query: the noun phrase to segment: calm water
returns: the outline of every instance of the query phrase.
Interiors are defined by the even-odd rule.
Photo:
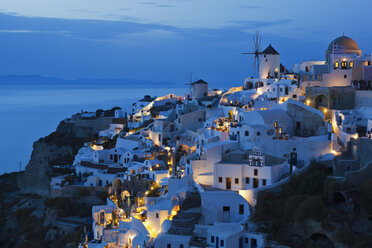
[[[1,134],[0,149],[0,173],[19,171],[19,163],[21,163],[22,171],[27,164],[31,156],[33,142],[47,135],[55,130],[60,121],[82,110],[93,111],[100,108],[107,109],[117,106],[119,106],[125,109],[133,102],[141,98],[145,95],[158,96],[173,93],[180,95],[187,93],[187,89],[179,88],[123,88],[117,87],[113,88],[93,88],[65,87],[61,86],[51,87],[44,87],[38,86],[28,87],[0,86],[0,130]]]

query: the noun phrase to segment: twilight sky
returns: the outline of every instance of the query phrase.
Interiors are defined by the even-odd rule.
[[[323,59],[325,50],[330,42],[343,33],[356,40],[363,53],[372,53],[372,37],[371,0],[314,0],[310,1],[292,0],[157,0],[0,0],[0,75],[14,74],[19,75],[32,74],[70,79],[79,78],[125,78],[156,81],[168,81],[183,84],[190,71],[214,85],[233,84],[241,84],[244,76],[250,75],[252,70],[252,57],[241,55],[242,52],[251,50],[253,33],[258,28],[262,33],[263,49],[270,43],[281,53],[281,62],[289,67],[303,60],[314,59]]]

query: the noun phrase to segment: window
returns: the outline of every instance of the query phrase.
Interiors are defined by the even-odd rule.
[[[297,98],[297,95],[295,94],[294,93],[293,98]]]
[[[265,186],[266,186],[266,179],[262,179],[262,185]]]
[[[257,135],[258,136],[260,136],[260,132],[258,130]]]
[[[256,169],[254,169],[254,176],[258,176],[258,170]]]
[[[280,92],[282,92],[282,90],[284,89],[280,88]]]
[[[180,117],[178,120],[178,123],[182,122],[181,121]]]
[[[342,61],[341,64],[341,69],[347,69],[347,62],[346,61]]]
[[[199,122],[202,122],[202,118],[199,118]]]
[[[249,131],[245,131],[245,136],[249,136]]]
[[[250,178],[248,177],[246,177],[245,182],[247,184],[251,183],[250,182]]]
[[[184,245],[182,244],[180,244],[180,248],[184,248]]]
[[[334,69],[337,69],[339,66],[339,62],[336,61],[334,65]]]
[[[158,141],[161,142],[161,135],[159,133],[158,137]]]
[[[344,78],[347,78],[347,74],[344,74]]]
[[[224,247],[224,240],[221,240],[220,243],[221,247]]]
[[[251,247],[257,247],[257,240],[253,238],[251,240]]]
[[[244,206],[245,205],[241,204],[239,206],[239,214],[242,215],[244,214]]]
[[[239,179],[237,178],[235,178],[235,184],[239,184]]]
[[[229,212],[230,210],[230,206],[223,206],[223,211]]]
[[[213,236],[211,236],[211,243],[214,243],[215,237]]]
[[[159,218],[159,214],[157,212],[156,214],[156,218]]]
[[[113,159],[113,155],[111,153],[110,158],[112,161]]]
[[[353,61],[350,61],[349,63],[349,67],[352,68],[353,68]]]
[[[223,181],[222,177],[219,177],[218,181],[220,182],[218,183],[222,183]]]
[[[167,246],[167,248],[171,248],[171,244],[168,243]]]
[[[246,236],[245,241],[245,243],[248,244],[249,242],[249,240]]]

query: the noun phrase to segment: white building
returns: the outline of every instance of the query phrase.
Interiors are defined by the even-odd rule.
[[[287,161],[283,159],[263,154],[256,146],[251,152],[238,150],[229,152],[223,156],[222,161],[215,163],[215,167],[214,172],[215,176],[214,181],[214,187],[217,188],[229,190],[239,190],[256,188],[272,184],[278,181],[285,176],[289,174],[289,167]]]
[[[265,50],[260,53],[260,57],[259,76],[260,79],[273,78],[279,78],[280,76],[280,55],[270,44]]]
[[[208,96],[208,83],[201,79],[197,81],[192,83],[191,85],[192,87],[192,99],[200,99]]]

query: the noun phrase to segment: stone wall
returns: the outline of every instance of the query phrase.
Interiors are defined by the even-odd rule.
[[[355,91],[355,106],[356,108],[367,107],[372,107],[372,91],[366,90],[359,90]]]

